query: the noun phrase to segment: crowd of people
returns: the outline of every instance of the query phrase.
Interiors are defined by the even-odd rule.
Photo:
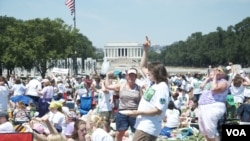
[[[43,78],[39,77],[22,80],[18,77],[14,75],[7,77],[0,76],[0,133],[16,133],[29,132],[34,134],[34,140],[41,141],[114,141],[155,141],[160,137],[172,138],[177,136],[173,131],[180,128],[190,126],[190,124],[195,123],[197,128],[208,141],[215,141],[219,140],[218,122],[224,115],[228,118],[242,118],[238,115],[242,111],[242,106],[250,100],[250,81],[248,76],[243,70],[235,71],[232,64],[226,67],[222,66],[217,66],[209,69],[208,74],[203,74],[199,72],[193,73],[169,75],[164,65],[159,62],[148,62],[148,51],[151,44],[147,37],[143,47],[143,53],[140,64],[137,68],[130,68],[126,70],[111,70],[104,74],[100,75],[96,73],[87,76],[73,77],[57,74]],[[85,100],[82,98],[89,98],[89,101]]]

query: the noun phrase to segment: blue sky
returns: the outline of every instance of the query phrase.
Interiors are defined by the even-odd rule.
[[[228,26],[237,24],[247,17],[250,17],[250,0],[76,0],[76,26],[82,34],[88,37],[95,47],[102,48],[107,42],[135,42],[142,43],[145,39],[145,35],[148,35],[151,40],[152,44],[161,45],[168,45],[181,40],[186,40],[193,32],[201,32],[204,34],[215,31],[218,26],[226,30]],[[17,19],[27,20],[37,18],[51,18],[49,19],[61,18],[67,24],[73,26],[74,23],[69,8],[65,6],[65,0],[0,0],[0,14],[3,16],[14,17]]]

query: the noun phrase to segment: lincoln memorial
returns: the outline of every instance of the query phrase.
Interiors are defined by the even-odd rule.
[[[139,63],[142,56],[142,50],[143,52],[142,44],[137,43],[133,42],[115,42],[111,43],[107,43],[104,47],[104,58],[106,58],[108,62],[110,62],[112,68],[121,68],[138,67],[139,65]]]

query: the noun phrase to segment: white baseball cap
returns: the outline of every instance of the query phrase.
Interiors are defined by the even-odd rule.
[[[134,69],[129,69],[127,73],[129,74],[134,73],[132,74],[137,74],[137,71]]]

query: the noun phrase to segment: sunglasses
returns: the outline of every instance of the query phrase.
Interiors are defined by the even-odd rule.
[[[216,68],[216,70],[220,72],[225,73],[223,69],[219,67],[220,68]]]

